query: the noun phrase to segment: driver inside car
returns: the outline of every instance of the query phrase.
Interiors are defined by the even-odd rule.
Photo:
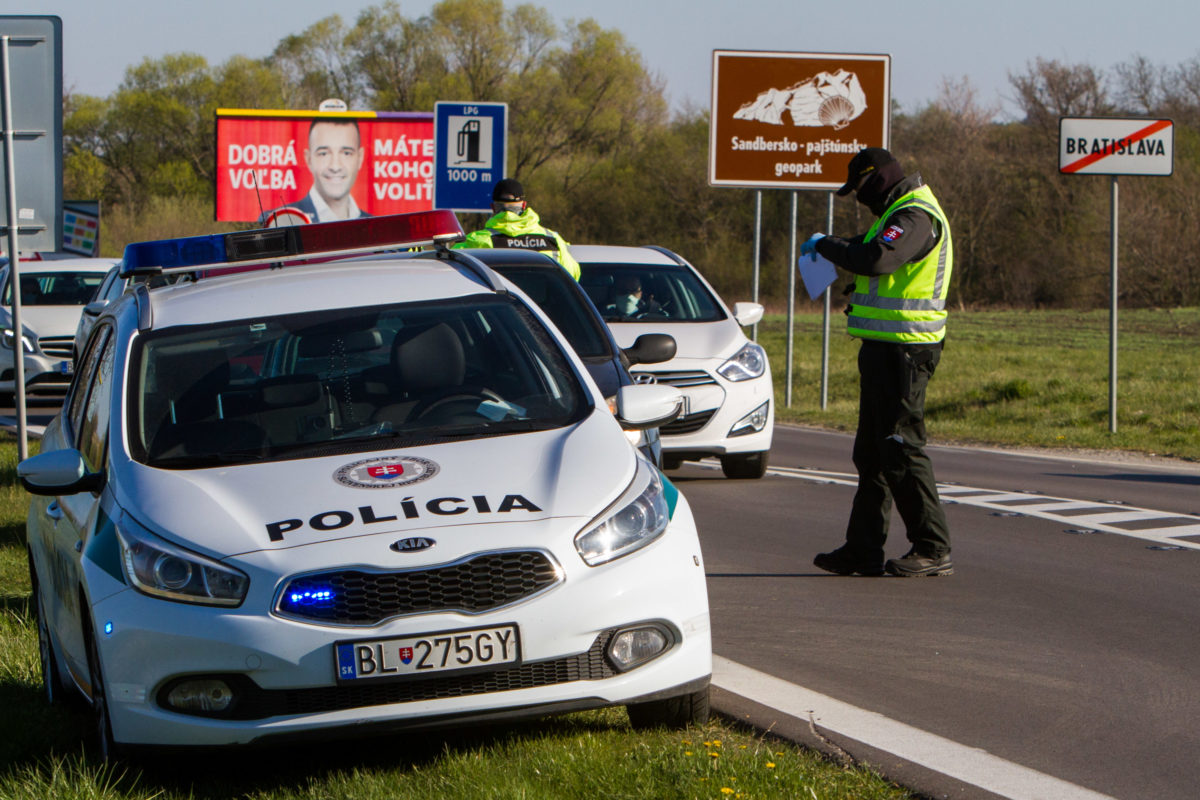
[[[641,283],[638,277],[630,275],[620,279],[616,287],[616,296],[613,303],[609,304],[604,311],[606,316],[618,316],[626,318],[634,318],[647,314],[660,314],[666,316],[661,305],[653,299],[653,296],[644,297]]]

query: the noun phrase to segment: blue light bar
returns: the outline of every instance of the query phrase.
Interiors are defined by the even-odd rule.
[[[145,242],[126,245],[120,277],[159,274],[165,272],[192,271],[275,265],[287,262],[301,262],[314,257],[325,258],[452,242],[465,238],[462,229],[453,212],[446,210],[428,211],[316,224]]]

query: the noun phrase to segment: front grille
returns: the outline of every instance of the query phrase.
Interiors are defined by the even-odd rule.
[[[686,387],[716,384],[717,382],[710,374],[702,370],[680,370],[682,371],[640,372],[631,373],[636,378],[640,375],[651,375],[657,383],[678,387]]]
[[[288,715],[311,714],[355,708],[486,694],[552,685],[576,681],[606,679],[616,674],[605,658],[605,651],[613,632],[607,631],[600,634],[588,651],[569,657],[525,664],[497,671],[423,679],[404,679],[396,682],[353,684],[340,686],[282,690],[265,690],[249,682],[229,718],[246,720]]]
[[[276,605],[276,613],[299,620],[342,625],[372,625],[397,616],[438,611],[485,612],[525,599],[560,582],[559,570],[548,555],[538,550],[481,554],[460,562],[427,569],[385,572],[346,570],[306,575],[292,580],[285,586]]]
[[[60,358],[69,359],[73,359],[73,354],[74,336],[55,336],[53,337],[39,337],[38,342],[39,347],[46,355]]]
[[[680,417],[659,429],[661,435],[681,435],[694,433],[702,429],[710,420],[716,412],[716,408],[705,411]]]

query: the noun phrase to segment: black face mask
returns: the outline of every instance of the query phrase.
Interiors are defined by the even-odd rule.
[[[856,200],[867,207],[877,216],[881,216],[887,209],[886,201],[890,192],[904,177],[903,170],[898,162],[890,162],[880,167],[876,172],[866,179],[856,192]]]

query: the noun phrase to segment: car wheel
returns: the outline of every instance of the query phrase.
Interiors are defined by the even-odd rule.
[[[680,468],[683,463],[683,459],[677,456],[670,456],[666,454],[663,454],[662,459],[662,470],[675,470]]]
[[[709,687],[699,691],[660,700],[629,704],[627,710],[631,725],[636,730],[647,730],[657,728],[681,729],[691,725],[703,725],[708,721],[710,708]]]
[[[45,608],[31,559],[30,566],[32,589],[35,601],[35,607],[39,653],[40,668],[43,685],[43,694],[48,705],[58,704],[61,700],[63,685],[61,678],[61,672],[52,647]]]
[[[124,754],[124,750],[113,738],[107,691],[100,663],[94,628],[87,637],[87,654],[92,696],[91,709],[95,741],[101,762],[108,763],[116,761]]]
[[[760,452],[721,456],[720,460],[723,473],[727,478],[736,479],[758,479],[764,476],[768,465],[769,450]]]

